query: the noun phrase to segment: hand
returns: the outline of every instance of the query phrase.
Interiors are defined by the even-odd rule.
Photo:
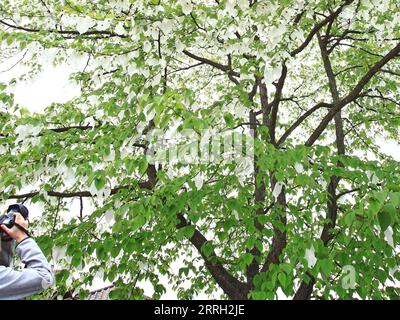
[[[16,226],[14,226],[11,228],[9,228],[3,225],[0,225],[0,229],[1,227],[12,239],[16,240],[17,244],[28,237],[28,235],[23,231]],[[25,220],[23,216],[19,213],[14,213],[15,218],[15,222],[27,230],[29,224],[27,220]]]

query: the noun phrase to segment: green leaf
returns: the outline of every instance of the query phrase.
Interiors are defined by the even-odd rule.
[[[355,211],[351,211],[349,212],[344,216],[344,220],[345,224],[346,225],[350,227],[355,219],[356,215],[356,212]]]
[[[179,269],[178,274],[181,276],[183,274],[187,276],[189,273],[189,268],[185,267],[183,267]]]
[[[372,195],[373,198],[377,200],[380,204],[383,204],[385,200],[386,196],[386,193],[382,191],[374,191]]]
[[[201,249],[202,253],[207,257],[209,257],[213,251],[213,249],[214,249],[211,241],[207,241],[202,245]]]
[[[176,236],[178,240],[180,240],[184,238],[191,238],[193,235],[195,231],[195,226],[193,225],[189,225],[178,229]]]
[[[382,203],[374,198],[371,198],[369,201],[369,203],[368,212],[370,216],[375,216],[380,210],[382,206]]]
[[[267,297],[266,293],[261,291],[253,291],[251,294],[252,298],[255,300],[265,300]]]
[[[242,258],[244,262],[246,265],[250,265],[252,263],[254,256],[252,254],[248,253],[247,253],[243,255]]]
[[[104,248],[106,252],[111,252],[113,247],[113,243],[112,240],[108,239],[106,239],[103,244]]]
[[[281,272],[278,274],[278,278],[279,282],[283,288],[285,288],[287,283],[287,277],[285,273]]]
[[[392,221],[392,217],[388,210],[381,210],[383,211],[379,212],[378,217],[379,224],[383,233],[387,228],[391,225]]]
[[[235,122],[234,119],[233,115],[229,113],[225,113],[223,117],[224,117],[225,123],[226,123],[228,127],[233,127]]]
[[[395,207],[396,207],[400,206],[400,192],[393,192],[389,194],[390,199],[390,203]]]
[[[148,163],[146,159],[145,158],[141,158],[139,162],[139,170],[140,174],[142,174],[143,175],[146,171],[148,167]]]
[[[71,265],[77,267],[81,264],[82,258],[82,253],[78,252],[75,252],[73,258],[72,256]]]
[[[97,190],[102,190],[104,187],[107,181],[105,177],[103,176],[99,176],[101,177],[96,177],[95,180],[95,186]]]
[[[392,220],[392,221],[396,219],[395,218],[397,213],[397,211],[395,207],[392,203],[388,203],[384,205],[383,210],[383,211],[388,213],[391,216]]]
[[[116,288],[112,290],[109,294],[110,299],[115,300],[121,299],[125,297],[126,297],[124,293],[125,293],[123,289],[119,288]]]
[[[284,270],[285,273],[289,275],[292,273],[293,268],[290,264],[286,263],[282,263],[280,266],[281,269]]]
[[[100,247],[97,247],[96,251],[96,255],[99,260],[103,260],[105,257],[106,256],[104,247],[102,246],[98,246]]]
[[[136,230],[140,228],[146,224],[146,219],[143,215],[139,215],[135,217],[132,223],[132,226],[133,230]]]
[[[332,268],[332,264],[331,260],[327,259],[323,259],[319,261],[319,264],[322,271],[325,276],[329,276],[331,272]]]

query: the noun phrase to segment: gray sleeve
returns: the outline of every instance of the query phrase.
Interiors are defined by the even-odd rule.
[[[25,239],[16,247],[16,251],[25,265],[25,268],[19,271],[14,270],[8,267],[0,266],[0,300],[14,300],[21,299],[48,288],[53,285],[53,275],[47,260],[42,252],[36,243],[32,238]]]

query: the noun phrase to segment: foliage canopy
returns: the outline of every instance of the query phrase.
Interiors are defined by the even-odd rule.
[[[117,285],[113,298],[142,298],[144,293],[136,285],[139,280],[151,281],[158,299],[165,291],[159,275],[167,277],[180,298],[190,298],[202,292],[212,295],[221,288],[226,299],[273,299],[282,294],[297,299],[324,298],[395,298],[399,296],[394,284],[399,278],[400,168],[398,160],[382,152],[379,141],[390,139],[399,142],[400,106],[400,9],[398,0],[269,0],[159,0],[63,0],[2,0],[0,6],[0,38],[2,59],[18,54],[29,70],[24,79],[38,74],[46,62],[75,64],[84,59],[84,67],[71,78],[81,86],[81,95],[66,103],[53,103],[40,114],[31,113],[13,102],[12,88],[21,78],[0,85],[1,130],[0,187],[2,200],[22,199],[43,205],[44,216],[37,241],[61,271],[57,275],[57,293],[62,294],[72,288],[85,295],[82,285],[89,284],[100,274]],[[213,129],[217,132],[254,132],[254,163],[219,161],[184,164],[178,161],[160,164],[147,163],[145,154],[149,146],[145,136],[153,128],[169,131]],[[84,207],[72,220],[62,217],[71,205],[71,199],[89,199],[96,210],[88,213]],[[353,270],[356,276],[346,286],[346,280]],[[172,267],[179,259],[181,268]]]

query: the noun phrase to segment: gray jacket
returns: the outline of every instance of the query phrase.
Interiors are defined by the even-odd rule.
[[[21,299],[34,294],[50,287],[53,285],[53,275],[47,260],[35,241],[31,238],[27,238],[19,243],[15,249],[21,260],[25,265],[24,269],[17,271],[10,267],[0,266],[0,300],[14,300]]]

